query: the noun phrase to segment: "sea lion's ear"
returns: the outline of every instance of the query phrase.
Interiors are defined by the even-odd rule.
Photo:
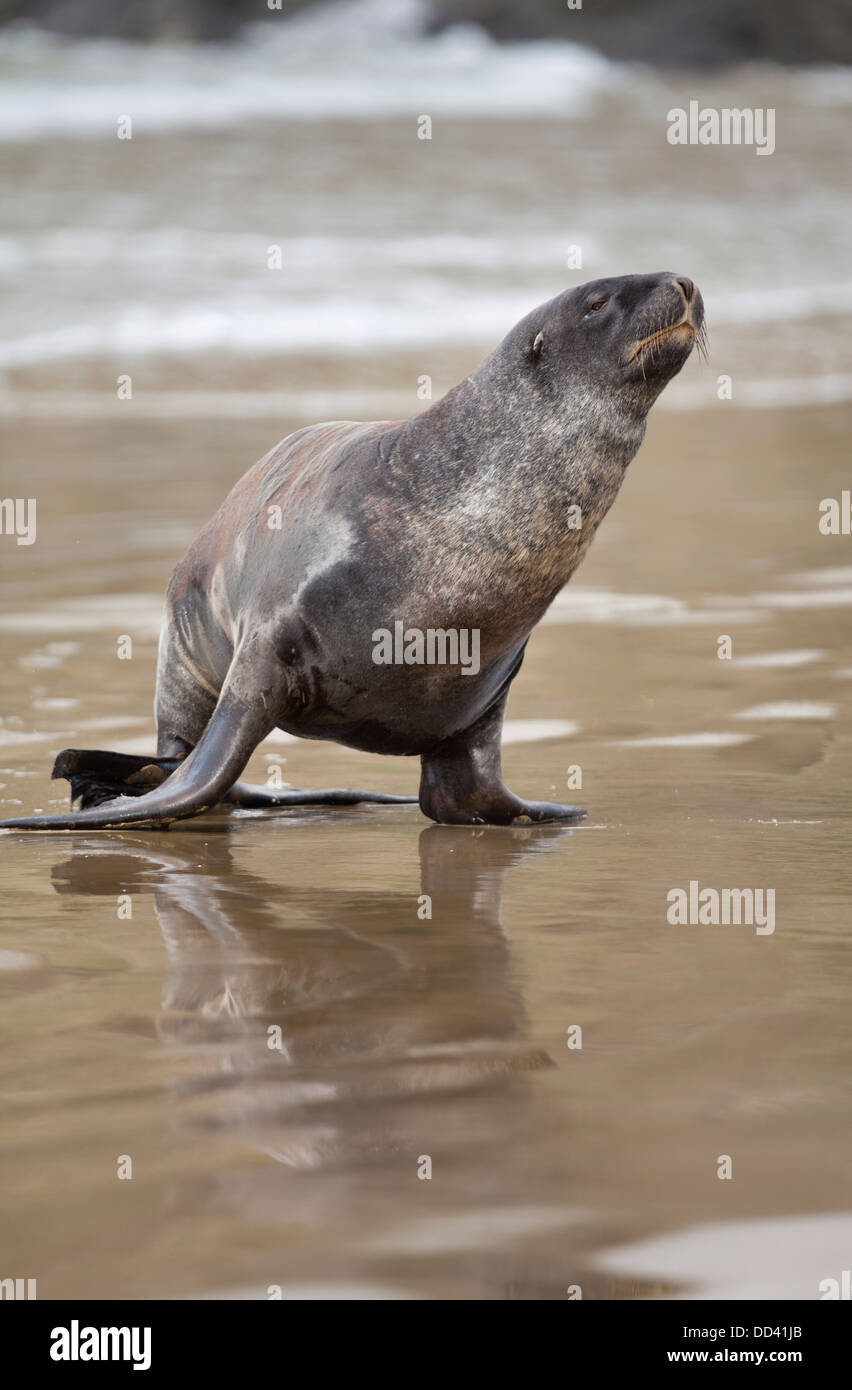
[[[535,338],[532,345],[532,352],[535,357],[539,356],[544,347],[544,337],[542,332],[540,331]]]

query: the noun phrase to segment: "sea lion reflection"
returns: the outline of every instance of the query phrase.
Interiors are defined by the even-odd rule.
[[[246,870],[225,835],[88,840],[52,872],[57,891],[114,896],[129,891],[141,918],[145,893],[151,893],[169,959],[156,1031],[165,1044],[192,1059],[192,1068],[170,1084],[187,1103],[186,1123],[255,1132],[255,1143],[285,1162],[311,1166],[376,1143],[361,1132],[351,1103],[405,1102],[506,1084],[512,1074],[550,1065],[546,1052],[524,1040],[524,1007],[500,918],[504,875],[528,857],[554,851],[572,830],[559,826],[504,829],[431,826],[419,837],[420,881],[404,887],[294,886]],[[193,1103],[218,1092],[218,1104],[195,1113]],[[384,1116],[385,1140],[401,1119]],[[431,919],[417,917],[425,898],[431,905]]]

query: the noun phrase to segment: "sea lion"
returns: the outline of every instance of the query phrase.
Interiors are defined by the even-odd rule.
[[[501,781],[501,730],[509,687],[521,665],[529,634],[581,561],[642,441],[649,408],[701,338],[703,299],[691,280],[667,272],[600,279],[563,293],[526,316],[474,372],[423,413],[405,421],[324,424],[300,430],[283,440],[239,481],[178,566],[170,582],[159,653],[155,708],[158,734],[157,758],[65,750],[53,772],[68,779],[83,808],[69,814],[5,820],[0,829],[68,830],[168,824],[226,801],[236,805],[274,806],[415,800],[355,792],[312,792],[246,787],[237,781],[257,745],[276,727],[303,738],[330,739],[361,750],[421,757],[420,807],[433,821],[472,824],[579,820],[585,813],[577,807],[520,800]],[[427,633],[477,634],[477,663],[429,662],[422,653]],[[401,622],[404,652],[385,663],[376,647]]]

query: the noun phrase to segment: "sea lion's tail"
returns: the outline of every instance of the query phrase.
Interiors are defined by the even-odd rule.
[[[197,745],[162,784],[139,795],[122,795],[102,805],[58,815],[16,818],[0,821],[0,829],[54,831],[119,828],[126,825],[147,826],[164,826],[175,820],[191,817],[219,803],[243,770],[257,745],[272,728],[264,709],[237,700],[230,694],[226,683],[214,712]]]

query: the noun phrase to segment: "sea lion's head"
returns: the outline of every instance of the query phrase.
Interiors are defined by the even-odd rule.
[[[668,381],[681,369],[696,344],[702,348],[704,313],[702,296],[691,279],[669,272],[598,279],[566,292],[529,314],[510,335],[528,379],[553,398],[568,385],[621,395],[631,410],[645,414]]]

